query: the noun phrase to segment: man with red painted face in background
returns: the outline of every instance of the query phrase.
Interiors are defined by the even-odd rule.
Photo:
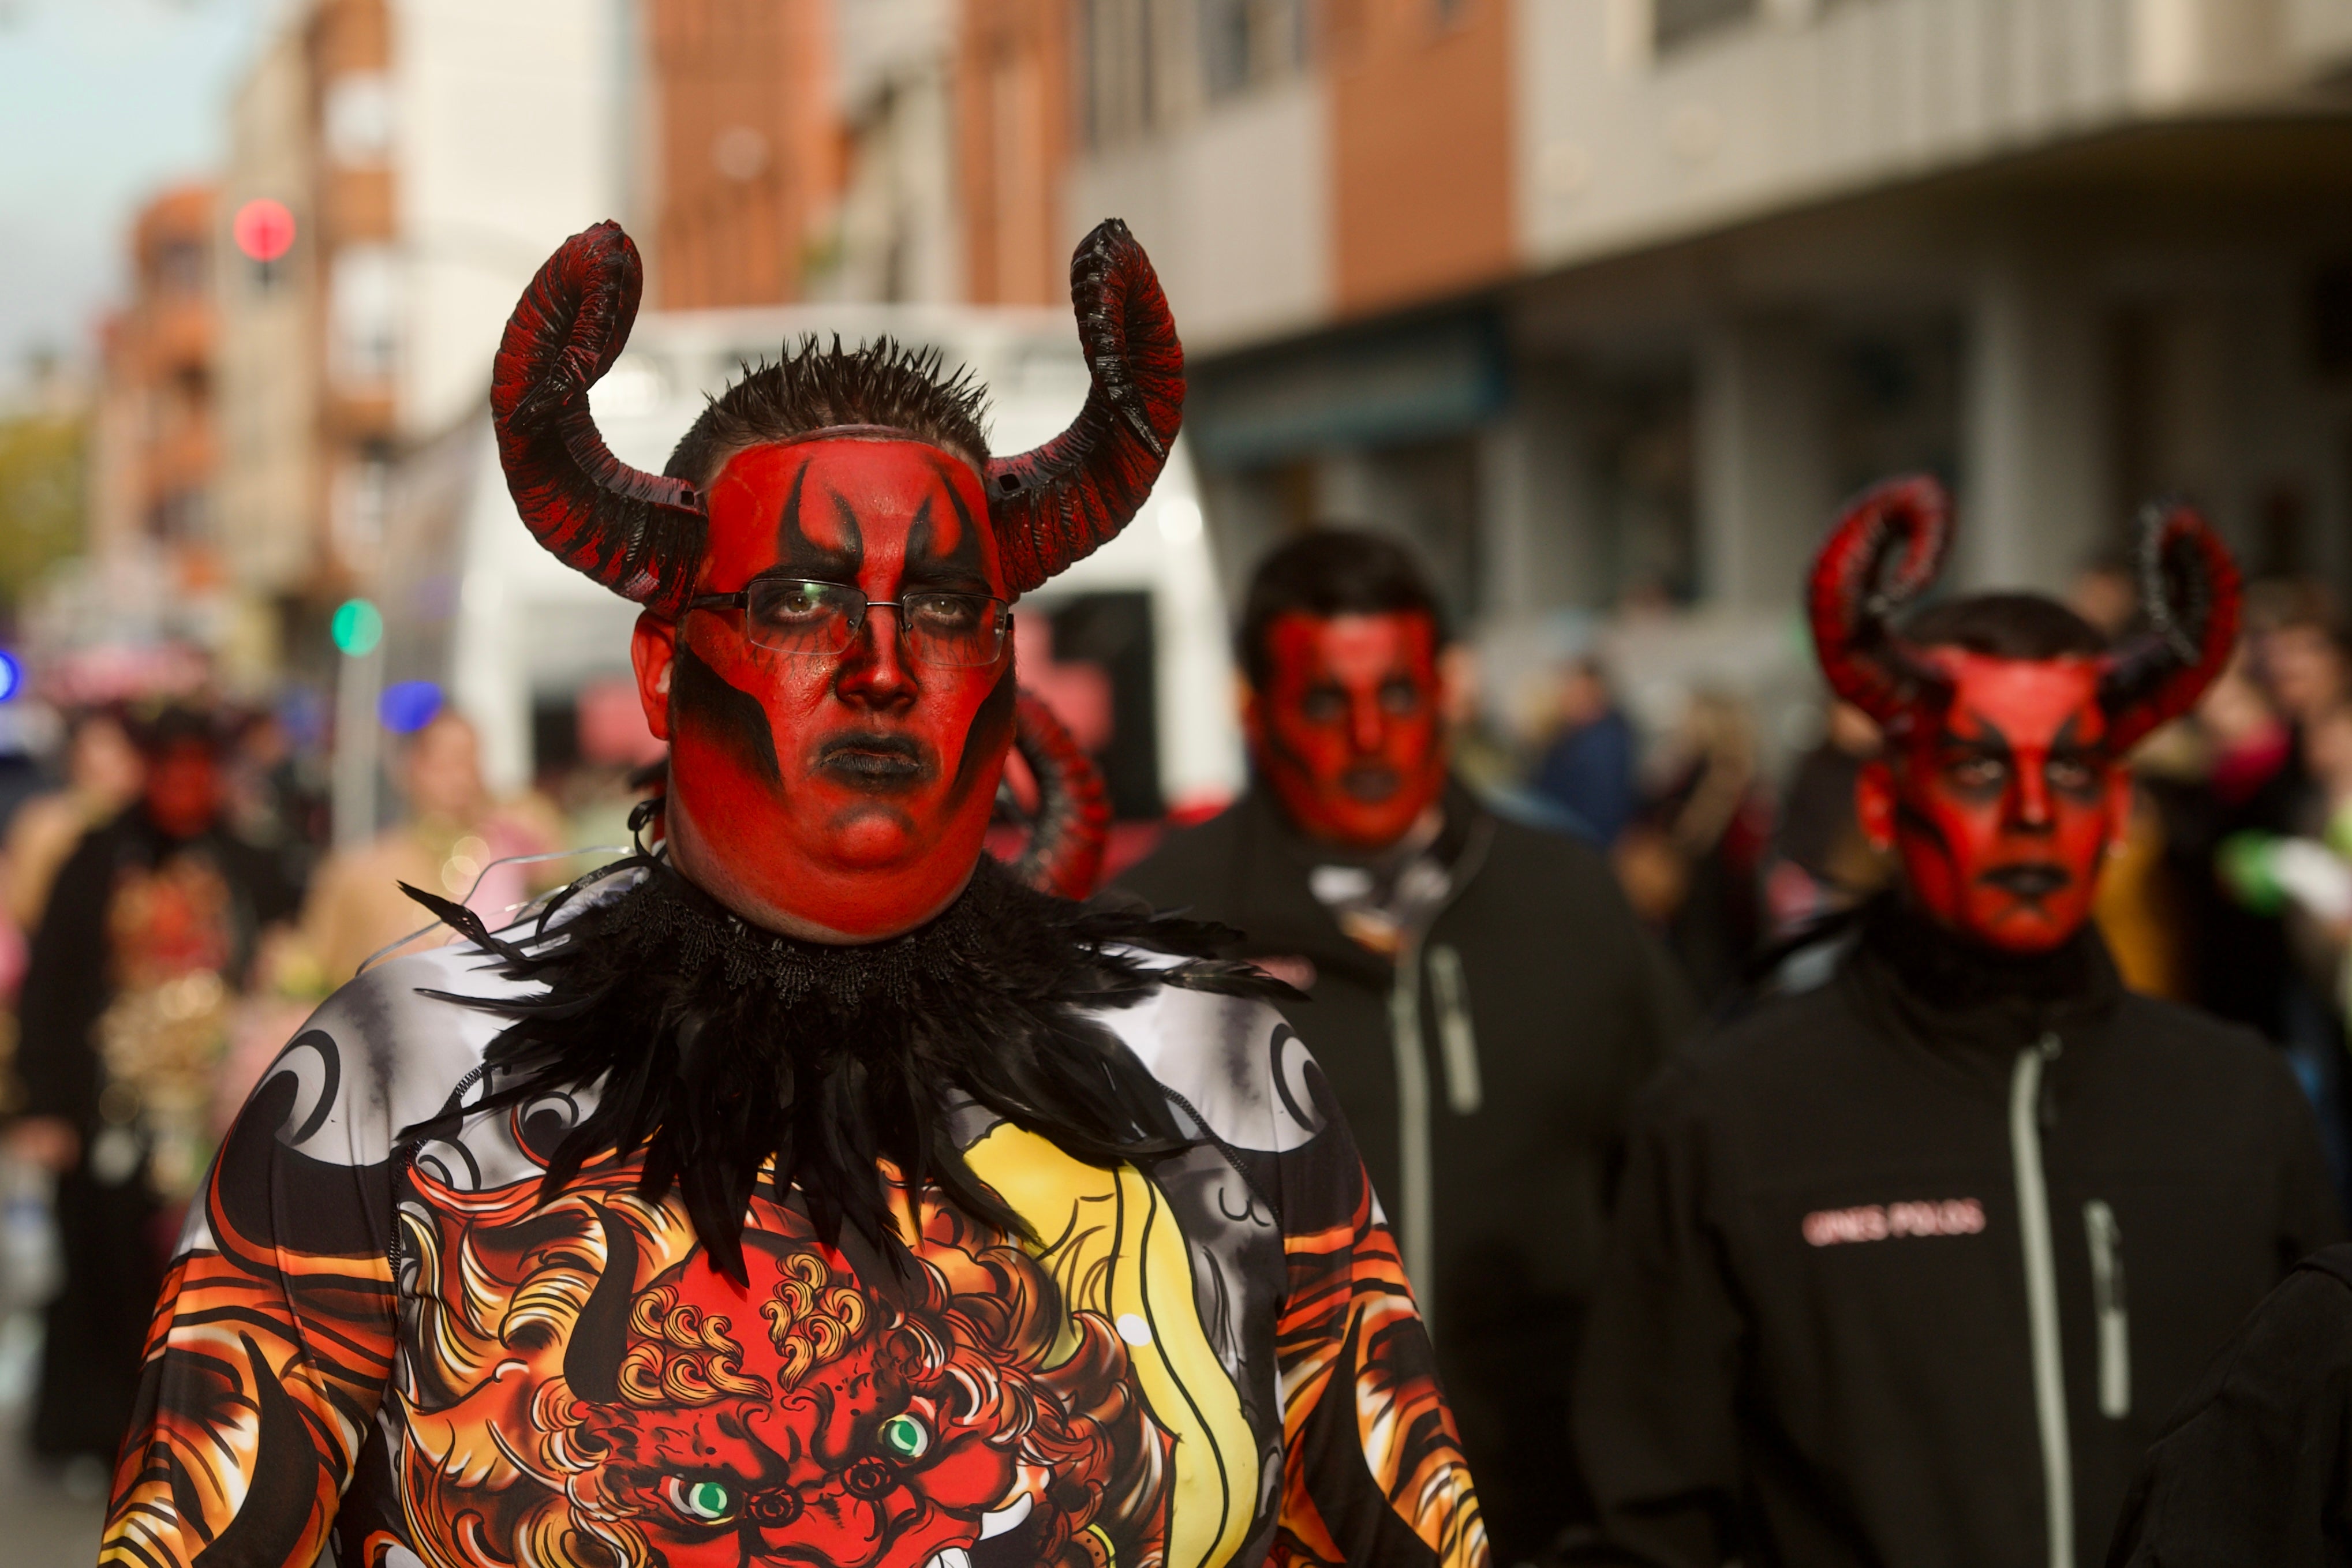
[[[2126,993],[2089,914],[2102,861],[2126,831],[2125,754],[2140,737],[2187,708],[2228,657],[2236,633],[2238,574],[2216,537],[2186,507],[2151,510],[2141,551],[2154,627],[2116,650],[2056,601],[2020,593],[1962,597],[1895,620],[1934,581],[1950,538],[1948,500],[1934,480],[1912,477],[1865,493],[1843,517],[1816,561],[1810,599],[1817,651],[1835,693],[1871,715],[1886,737],[1856,789],[1864,831],[1901,863],[1900,888],[1865,906],[1832,980],[1768,1003],[1675,1063],[1644,1097],[1582,1367],[1575,1434],[1601,1508],[1601,1536],[1582,1560],[1679,1565],[2094,1564],[2100,1560],[2132,1469],[2167,1413],[2238,1321],[2304,1254],[2342,1232],[2307,1104],[2278,1056],[2254,1035],[2179,1006]]]
[[[1595,1270],[1624,1106],[1694,1016],[1683,984],[1628,909],[1604,865],[1579,842],[1499,817],[1448,777],[1440,672],[1445,632],[1434,594],[1402,548],[1370,532],[1325,528],[1276,549],[1254,575],[1238,636],[1254,784],[1241,802],[1211,821],[1174,836],[1122,883],[1155,906],[1212,919],[1247,934],[1227,949],[1300,984],[1313,1002],[1300,1015],[1350,1122],[1432,1322],[1438,1360],[1503,1561],[1533,1559],[1584,1513],[1567,1439],[1568,1374]]]
[[[52,1458],[111,1461],[133,1403],[141,1341],[170,1234],[156,1230],[185,1199],[205,1149],[187,1146],[201,1131],[201,1092],[226,1042],[226,1007],[243,980],[263,926],[291,916],[297,900],[268,853],[236,838],[225,826],[219,739],[209,716],[175,706],[132,728],[143,762],[140,799],[85,836],[58,869],[35,934],[22,997],[16,1067],[23,1116],[7,1130],[14,1147],[58,1173],[57,1217],[64,1265],[63,1288],[46,1311],[41,1381],[28,1438],[34,1453]]]
[[[1109,1568],[1307,1563],[1484,1568],[1485,1533],[1409,1288],[1323,1077],[1255,972],[1214,959],[1209,930],[1079,906],[1108,812],[1080,755],[1017,695],[1012,604],[1133,518],[1178,434],[1181,349],[1141,247],[1114,221],[1080,245],[1071,284],[1093,387],[1072,428],[1034,453],[991,458],[979,390],[927,352],[803,341],[716,399],[657,476],[625,467],[602,444],[584,394],[625,346],[642,280],[634,246],[611,224],[567,241],[518,306],[494,370],[491,403],[509,485],[526,525],[557,556],[644,605],[631,651],[647,723],[670,746],[666,792],[635,819],[654,841],[500,930],[437,895],[417,895],[466,939],[372,968],[329,1000],[262,1078],[205,1186],[152,1334],[140,1415],[120,1466],[102,1561],[127,1563],[359,1564],[656,1563],[679,1568]],[[1007,749],[1019,739],[1043,794],[1033,842],[1011,868],[982,853]]]

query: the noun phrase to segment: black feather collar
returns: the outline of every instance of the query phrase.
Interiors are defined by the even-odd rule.
[[[1209,957],[1228,934],[1212,925],[1096,910],[1027,889],[984,855],[963,895],[926,926],[883,943],[844,947],[799,941],[749,926],[658,859],[637,857],[635,885],[516,942],[490,934],[469,910],[410,888],[412,895],[498,957],[506,977],[545,985],[544,994],[501,1001],[429,993],[514,1019],[486,1053],[495,1090],[464,1113],[510,1105],[551,1090],[595,1089],[595,1107],[555,1149],[541,1188],[549,1197],[599,1154],[646,1152],[640,1190],[658,1199],[675,1184],[714,1265],[741,1280],[740,1225],[754,1185],[771,1158],[779,1189],[800,1188],[818,1237],[834,1246],[845,1221],[887,1256],[905,1258],[876,1164],[887,1159],[916,1186],[929,1181],[973,1218],[1025,1235],[1024,1222],[968,1169],[950,1127],[954,1103],[967,1098],[1091,1164],[1146,1158],[1187,1147],[1162,1089],[1110,1032],[1081,1009],[1132,1003],[1160,982],[1268,997],[1283,989],[1248,968]],[[1171,969],[1148,966],[1124,948],[1147,946],[1187,960]],[[459,1114],[456,1103],[411,1134],[436,1132]]]

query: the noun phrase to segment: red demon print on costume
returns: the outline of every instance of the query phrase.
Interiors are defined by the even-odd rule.
[[[1818,654],[1834,689],[1882,725],[1887,754],[1864,769],[1856,803],[1866,837],[1900,855],[1910,896],[1945,927],[1989,947],[2021,954],[2049,951],[2067,940],[2091,915],[2100,861],[2125,831],[2131,786],[2120,760],[2137,739],[2187,708],[2227,657],[2235,639],[2240,593],[2235,566],[2203,520],[2184,506],[2151,508],[2142,532],[2142,572],[2153,627],[2126,649],[2026,660],[1909,638],[1892,625],[1894,614],[1926,591],[1937,575],[1951,536],[1949,499],[1935,480],[1911,476],[1868,490],[1845,513],[1814,564],[1810,603]]]
[[[922,1568],[982,1543],[1009,1560],[1089,1568],[1107,1549],[1118,1563],[1152,1562],[1165,1535],[1171,1440],[1142,1405],[1125,1342],[1098,1313],[1068,1313],[1042,1266],[1020,1247],[927,1198],[911,1211],[922,1228],[917,1276],[894,1291],[869,1292],[841,1256],[814,1240],[805,1218],[756,1197],[745,1239],[749,1284],[738,1286],[696,1249],[681,1256],[674,1220],[630,1193],[635,1172],[606,1167],[545,1208],[518,1192],[472,1199],[424,1184],[436,1223],[420,1260],[439,1277],[431,1383],[458,1396],[411,1409],[410,1485],[420,1510],[444,1523],[476,1515],[488,1542],[596,1541],[618,1560],[704,1568],[785,1561],[845,1568]],[[541,1323],[519,1359],[475,1324]],[[460,1559],[467,1568],[491,1568],[488,1552]],[[487,1468],[457,1456],[509,1456]]]
[[[1245,730],[1259,768],[1294,822],[1312,838],[1351,848],[1378,849],[1398,841],[1438,800],[1445,785],[1446,763],[1440,715],[1437,628],[1432,615],[1417,612],[1342,614],[1327,618],[1295,610],[1276,616],[1266,629],[1265,689],[1253,692],[1245,710]]]

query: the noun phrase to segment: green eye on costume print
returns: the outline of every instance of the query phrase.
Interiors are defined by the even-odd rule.
[[[928,1451],[932,1440],[930,1430],[920,1418],[909,1413],[901,1413],[882,1422],[877,1430],[877,1442],[886,1455],[901,1462],[920,1459]]]
[[[723,1521],[734,1513],[736,1501],[733,1490],[723,1482],[709,1479],[697,1480],[673,1476],[667,1483],[667,1500],[680,1515],[698,1522],[712,1523]]]

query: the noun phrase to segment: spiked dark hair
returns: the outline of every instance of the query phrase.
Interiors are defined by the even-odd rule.
[[[729,459],[743,449],[835,426],[868,425],[898,429],[984,467],[989,456],[984,431],[985,396],[967,368],[948,374],[938,349],[903,346],[889,336],[847,350],[837,334],[827,346],[813,333],[784,348],[781,361],[747,369],[743,376],[709,404],[673,451],[665,474],[706,488]]]

